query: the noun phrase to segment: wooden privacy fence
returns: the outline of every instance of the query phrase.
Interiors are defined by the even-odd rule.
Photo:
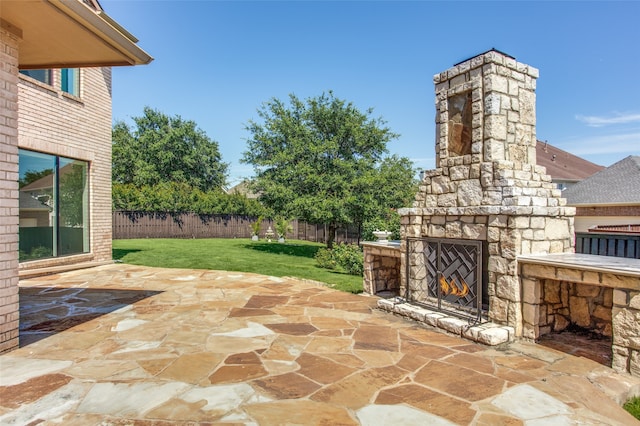
[[[113,211],[112,239],[159,238],[251,238],[251,232],[250,225],[256,221],[255,217],[236,215],[202,215],[191,213],[161,213],[126,211]],[[311,224],[294,219],[290,222],[293,231],[288,233],[286,238],[318,242],[324,242],[328,231],[326,226]],[[335,241],[353,243],[358,241],[358,230],[350,227],[337,229]],[[275,233],[275,226],[272,220],[263,220],[259,237],[264,238],[266,231],[270,226]]]

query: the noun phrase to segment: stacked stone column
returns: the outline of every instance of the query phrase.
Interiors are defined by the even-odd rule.
[[[636,279],[636,284],[634,289],[629,289],[617,288],[613,290],[613,301],[614,305],[612,310],[614,334],[613,339],[613,354],[612,367],[618,371],[627,372],[640,378],[640,286],[637,285],[638,279]]]
[[[436,108],[436,169],[426,172],[412,208],[401,209],[403,241],[406,237],[437,237],[487,241],[488,271],[489,320],[514,327],[518,336],[522,335],[521,293],[516,257],[521,254],[573,252],[573,217],[576,210],[567,206],[544,169],[536,164],[535,93],[538,70],[522,63],[503,53],[493,50],[465,61],[435,76]],[[410,263],[409,268],[420,269],[421,265]],[[406,285],[406,277],[402,276],[402,284]],[[404,262],[400,272],[405,273]]]

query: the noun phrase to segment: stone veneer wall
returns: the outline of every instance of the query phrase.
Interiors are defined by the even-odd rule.
[[[573,325],[606,337],[612,337],[612,321],[613,289],[604,287],[552,280],[544,280],[541,284],[541,290],[539,308],[539,327],[540,335],[563,331]]]
[[[18,347],[19,312],[18,263],[18,210],[19,206],[18,183],[18,138],[17,134],[18,102],[17,84],[18,80],[18,43],[21,36],[20,31],[0,19],[0,198],[2,202],[0,209],[0,353]]]
[[[20,265],[21,269],[39,268],[86,261],[103,261],[111,259],[112,235],[111,164],[111,130],[112,126],[111,101],[111,68],[80,68],[80,97],[72,96],[60,90],[60,70],[53,70],[52,85],[47,85],[26,76],[20,75],[18,87],[18,146],[22,148],[86,161],[90,163],[89,169],[90,253],[86,254],[25,262]]]
[[[640,285],[636,285],[634,289],[615,289],[613,294],[612,325],[614,331],[613,346],[613,355],[612,366],[616,371],[628,372],[635,376],[640,377]]]
[[[640,205],[635,206],[576,206],[576,213],[575,224],[576,232],[589,232],[590,228],[601,225],[640,225]]]
[[[380,292],[388,291],[397,295],[400,288],[400,277],[401,257],[400,246],[395,244],[389,245],[381,243],[369,242],[362,243],[364,254],[364,261],[363,288],[365,293],[375,295]]]
[[[489,51],[457,65],[434,77],[436,96],[436,170],[426,171],[412,208],[400,209],[403,253],[407,237],[437,237],[488,241],[488,270],[489,320],[514,327],[517,336],[522,335],[521,296],[516,257],[521,254],[573,252],[574,208],[568,207],[543,167],[536,165],[535,92],[538,70],[497,51]],[[424,267],[419,262],[409,265],[412,275]],[[406,283],[404,256],[401,270],[403,287]]]

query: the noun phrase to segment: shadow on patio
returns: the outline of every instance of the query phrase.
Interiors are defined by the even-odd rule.
[[[110,289],[98,289],[67,287],[34,287],[20,288],[19,295],[20,299],[20,348],[52,335],[87,322],[103,315],[117,310],[159,293],[158,291]]]

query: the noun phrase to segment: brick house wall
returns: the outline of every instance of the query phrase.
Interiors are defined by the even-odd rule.
[[[53,69],[51,85],[44,84],[34,79],[20,74],[18,88],[18,146],[25,149],[72,158],[89,162],[90,253],[60,258],[46,259],[22,263],[19,268],[27,269],[81,261],[103,261],[111,259],[112,223],[111,204],[111,131],[112,127],[111,98],[111,68],[82,68],[80,72],[80,97],[73,96],[59,90],[61,71]]]
[[[19,344],[19,277],[34,272],[29,269],[91,261],[95,264],[111,260],[111,69],[107,66],[127,66],[148,64],[154,59],[136,45],[137,40],[102,12],[101,6],[95,1],[75,0],[62,2],[2,2],[0,21],[0,302],[0,353],[16,348]],[[83,204],[66,203],[75,209],[82,208],[82,250],[89,253],[61,257],[20,262],[20,198],[25,199],[23,208],[33,213],[39,206],[26,207],[30,200],[20,196],[19,185],[20,162],[19,153],[20,148],[51,155],[54,162],[66,158],[85,162],[78,165],[84,174],[88,172],[88,184],[75,200],[82,198]],[[66,66],[80,69],[65,76],[65,86],[70,82],[75,96],[61,92],[61,70],[53,70],[51,85],[43,84],[19,73],[19,69],[59,67]],[[78,253],[79,232],[74,231],[75,242],[69,238],[62,253]],[[32,225],[36,218],[25,215],[24,222]],[[78,89],[75,78],[76,71],[80,77]],[[29,158],[45,158],[36,155]],[[90,211],[87,219],[86,206]]]
[[[18,46],[19,34],[15,34],[4,22],[0,21],[0,198],[3,202],[0,206],[0,353],[18,346],[19,303],[18,298],[18,210],[19,206],[18,189],[18,137],[16,127],[18,115],[18,96],[17,92],[18,70]]]
[[[640,224],[640,205],[616,206],[609,206],[604,205],[600,206],[576,206],[575,228],[576,232],[588,232],[589,228],[605,225],[627,225]]]

